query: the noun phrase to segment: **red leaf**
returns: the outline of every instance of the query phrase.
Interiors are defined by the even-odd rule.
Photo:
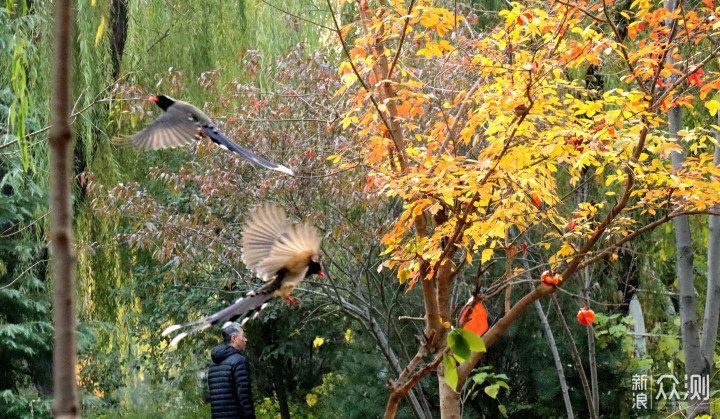
[[[522,244],[522,249],[523,255],[526,255],[527,251],[527,244],[522,243],[524,244]]]
[[[305,153],[308,158],[312,158],[313,154],[314,156],[315,151],[313,150],[309,150],[305,152]]]
[[[569,231],[574,230],[576,226],[576,221],[573,219],[567,224],[566,229]]]
[[[538,207],[540,207],[542,202],[537,194],[533,193],[532,196],[533,203]]]
[[[463,329],[471,331],[481,336],[488,330],[487,312],[483,304],[478,302],[475,306],[473,310],[466,319],[467,312],[469,307],[465,307],[461,315],[461,321],[465,319],[467,320],[463,327]]]
[[[532,19],[532,17],[531,13],[527,12],[526,12],[518,16],[518,17],[516,21],[518,25],[528,24]]]

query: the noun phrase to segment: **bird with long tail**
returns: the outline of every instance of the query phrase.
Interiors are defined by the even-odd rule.
[[[175,346],[179,341],[188,335],[224,321],[246,315],[243,324],[251,317],[247,314],[254,313],[256,317],[272,297],[282,297],[290,301],[297,300],[289,294],[307,277],[315,274],[324,277],[321,267],[319,255],[321,240],[316,229],[305,223],[293,223],[288,220],[284,211],[275,205],[267,204],[255,210],[250,216],[243,231],[242,240],[242,261],[253,273],[267,283],[251,292],[230,306],[213,314],[197,320],[182,324],[170,326],[163,331],[163,337],[178,330],[193,326],[191,330],[178,334],[171,342],[171,346]]]
[[[153,95],[148,98],[165,112],[150,124],[131,138],[132,145],[144,150],[152,150],[178,147],[192,142],[197,137],[204,135],[223,148],[235,152],[247,160],[253,165],[293,175],[293,171],[285,166],[273,163],[238,145],[222,133],[205,113],[191,104],[183,101],[173,99],[164,95],[157,96]]]

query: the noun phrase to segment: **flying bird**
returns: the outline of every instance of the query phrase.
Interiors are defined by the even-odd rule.
[[[176,100],[164,95],[154,96],[148,98],[166,112],[131,138],[132,144],[143,150],[152,150],[178,147],[192,142],[197,136],[206,135],[213,142],[226,149],[237,153],[254,165],[294,175],[293,171],[284,166],[275,164],[236,144],[221,132],[217,128],[206,114],[196,107],[187,102]]]
[[[242,237],[242,261],[254,274],[267,283],[252,291],[232,305],[207,317],[183,324],[170,326],[163,331],[162,336],[190,326],[198,325],[187,332],[180,333],[171,341],[171,347],[188,335],[228,319],[255,312],[255,316],[259,315],[261,310],[273,296],[282,297],[290,301],[297,300],[289,295],[303,279],[314,274],[325,277],[321,269],[319,254],[321,240],[316,229],[306,223],[291,223],[282,209],[274,205],[266,204],[253,212],[246,223]],[[251,317],[246,316],[243,323]]]

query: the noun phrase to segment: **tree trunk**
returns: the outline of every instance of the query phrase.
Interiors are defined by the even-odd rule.
[[[444,368],[442,364],[438,367],[437,374],[439,385],[439,395],[441,418],[444,419],[461,419],[460,410],[460,394],[446,384],[444,374]]]
[[[629,313],[635,322],[634,328],[635,354],[636,358],[642,358],[647,355],[646,334],[643,311],[636,292],[633,296],[629,304]]]
[[[689,389],[689,378],[695,375],[705,376],[709,374],[709,366],[704,360],[700,351],[699,333],[696,309],[696,291],[694,285],[694,261],[692,239],[688,216],[679,216],[674,221],[677,253],[676,260],[676,273],[678,282],[679,300],[679,308],[681,323],[681,332],[685,362],[686,385]],[[679,107],[674,107],[668,112],[671,135],[675,136],[682,126],[681,119],[681,112]],[[672,158],[673,171],[678,171],[684,161],[684,155],[680,153],[673,153]],[[702,408],[694,409],[690,408],[688,411],[689,417],[709,413],[709,412],[702,413]]]
[[[575,344],[575,342],[569,327],[566,322],[559,304],[555,295],[553,293],[551,297],[553,304],[558,314],[559,320],[566,336],[567,342],[573,356],[579,375],[586,400],[588,405],[589,417],[593,419],[598,417],[593,400],[591,389],[586,376],[580,355]],[[587,329],[590,326],[586,326]]]
[[[703,359],[700,349],[699,331],[697,322],[696,303],[696,291],[694,287],[694,261],[692,241],[688,216],[680,216],[674,219],[677,252],[676,263],[676,272],[678,283],[680,317],[681,321],[681,333],[685,363],[685,382],[686,388],[690,389],[689,383],[692,376],[709,376],[709,364]],[[680,107],[676,106],[668,110],[668,129],[671,136],[675,138],[678,145],[683,148],[683,143],[679,140],[678,132],[682,129],[682,115]],[[685,159],[684,153],[673,152],[671,156],[673,171],[677,173]],[[688,409],[688,417],[693,417],[697,415],[709,414],[708,404],[702,404],[696,408],[691,405]],[[677,0],[665,0],[664,5],[671,13],[677,8]],[[665,27],[673,28],[676,23],[671,17],[665,20]],[[669,51],[667,59],[668,64],[673,64],[675,60],[672,55],[678,51]],[[673,75],[667,80],[671,85],[675,80],[677,76]],[[710,396],[703,394],[703,399]]]
[[[720,216],[711,216],[709,218],[708,252],[707,267],[707,280],[706,303],[703,323],[701,345],[701,355],[705,363],[709,366],[713,361],[714,352],[716,344],[718,328],[718,318],[720,315]],[[714,161],[715,168],[720,166],[720,146],[715,146]],[[704,403],[702,407],[702,412],[709,412],[709,406]],[[714,134],[716,139],[720,140],[720,132],[714,129]],[[720,206],[716,206],[712,208],[715,211],[720,211]],[[703,398],[706,403],[709,399],[709,394]],[[720,182],[720,179],[714,178],[714,182]],[[720,112],[717,119],[720,120]]]
[[[285,369],[280,360],[276,358],[274,362],[273,368],[274,382],[275,389],[278,400],[280,410],[280,414],[282,419],[291,419],[287,397],[287,391],[282,374],[280,374],[280,371]]]
[[[594,334],[594,330],[592,325],[587,326],[588,355],[592,401],[594,408],[595,415],[600,415],[599,394],[599,389],[596,358]],[[589,307],[590,305],[589,291],[591,286],[591,279],[589,269],[589,267],[585,267],[583,271],[583,287],[582,292],[585,303],[585,306]]]
[[[72,134],[70,124],[71,43],[72,21],[71,1],[67,0],[55,0],[55,46],[52,81],[51,121],[52,125],[49,136],[50,150],[50,176],[51,256],[54,279],[54,302],[53,311],[55,336],[54,341],[53,367],[54,379],[54,397],[53,412],[56,418],[79,418],[79,405],[76,381],[76,355],[75,328],[76,322],[73,305],[73,279],[75,259],[72,243],[72,221],[70,199],[71,195],[70,182],[70,158],[72,151]]]
[[[112,30],[111,45],[112,73],[114,79],[118,78],[120,74],[121,64],[127,37],[128,19],[127,13],[128,5],[128,0],[112,0],[112,5],[110,17]]]
[[[678,216],[674,221],[677,254],[676,259],[676,274],[678,282],[679,302],[679,308],[681,323],[681,332],[685,364],[685,374],[686,388],[690,389],[689,381],[692,376],[704,376],[709,375],[709,365],[704,360],[701,354],[696,309],[696,291],[694,285],[694,259],[691,233],[688,216]],[[677,145],[683,146],[677,134],[682,128],[682,117],[681,108],[675,106],[668,111],[668,121],[670,134],[677,139]],[[673,170],[675,173],[680,169],[685,158],[683,153],[673,152],[671,157]],[[689,407],[688,412],[688,417],[710,413],[701,406],[697,408]],[[665,3],[668,10],[673,11],[676,5],[675,0],[671,0]],[[667,62],[672,63],[671,53]]]
[[[538,299],[534,303],[547,337],[555,364],[560,384],[568,418],[573,419],[574,415],[569,394],[569,390],[564,373],[564,371],[558,350],[551,327]]]

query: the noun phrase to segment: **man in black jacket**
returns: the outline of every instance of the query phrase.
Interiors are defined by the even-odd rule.
[[[228,323],[223,329],[223,335],[225,344],[214,347],[211,352],[212,363],[209,368],[208,377],[212,415],[212,419],[255,419],[255,415],[251,391],[251,378],[247,360],[239,353],[245,349],[246,343],[244,332],[238,323]]]

